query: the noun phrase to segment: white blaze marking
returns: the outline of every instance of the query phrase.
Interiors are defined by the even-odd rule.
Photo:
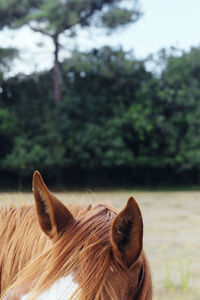
[[[78,286],[78,284],[73,281],[72,275],[68,275],[67,277],[60,278],[59,280],[54,283],[51,287],[35,299],[37,300],[68,300],[73,294],[77,288]],[[29,296],[30,298],[31,293],[28,293],[21,297],[21,300],[28,300]]]

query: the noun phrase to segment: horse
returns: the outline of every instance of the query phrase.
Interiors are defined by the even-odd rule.
[[[66,206],[50,192],[38,171],[35,171],[33,177],[33,190],[35,205],[19,207],[12,206],[0,208],[0,218],[1,222],[0,231],[0,294],[2,300],[53,299],[65,300],[69,299],[90,300],[152,300],[152,294],[151,271],[143,247],[143,222],[140,209],[133,197],[129,198],[124,208],[119,212],[107,205],[101,204],[85,206],[71,204]]]

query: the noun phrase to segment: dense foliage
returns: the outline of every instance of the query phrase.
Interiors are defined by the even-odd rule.
[[[39,169],[53,184],[67,186],[72,184],[90,186],[96,185],[109,186],[113,185],[122,186],[131,186],[140,184],[169,185],[199,184],[200,178],[200,100],[200,49],[195,49],[177,56],[172,55],[166,58],[165,67],[159,77],[148,71],[145,66],[145,62],[136,60],[131,53],[126,53],[121,50],[115,50],[105,47],[85,54],[75,51],[70,59],[65,60],[62,65],[62,72],[64,83],[62,93],[63,100],[59,105],[55,106],[51,81],[52,73],[34,74],[28,77],[18,76],[12,78],[1,80],[0,107],[0,138],[1,142],[0,157],[0,176],[5,179],[0,184],[22,183],[29,184],[32,173],[35,169]]]

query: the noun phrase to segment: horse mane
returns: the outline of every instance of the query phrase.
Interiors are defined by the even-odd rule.
[[[0,209],[0,214],[1,222],[6,223],[6,227],[0,227],[1,246],[0,259],[1,271],[1,291],[5,294],[10,290],[20,285],[27,285],[28,282],[31,293],[31,299],[35,299],[40,294],[46,290],[56,281],[60,278],[73,274],[76,282],[78,282],[78,287],[71,299],[90,300],[118,299],[115,292],[107,277],[107,271],[110,265],[113,261],[112,247],[110,239],[110,230],[112,222],[117,214],[116,210],[106,205],[100,205],[84,207],[73,205],[67,205],[77,222],[64,231],[57,241],[53,242],[42,232],[38,223],[36,213],[34,206],[29,206],[18,208],[13,207]],[[144,252],[142,250],[141,259],[142,270],[140,276],[140,282],[137,289],[134,300],[148,300],[152,299],[152,292],[149,266]]]
[[[0,208],[0,218],[1,222],[0,231],[0,241],[1,245],[0,258],[1,273],[0,286],[1,291],[4,291],[9,286],[16,276],[26,265],[30,261],[41,252],[48,245],[50,241],[46,239],[40,228],[36,219],[36,215],[34,206],[28,206],[17,208],[13,206],[10,207]]]

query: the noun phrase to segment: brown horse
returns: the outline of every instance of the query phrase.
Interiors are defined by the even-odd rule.
[[[143,223],[140,210],[135,200],[131,197],[122,211],[118,213],[112,208],[102,204],[94,206],[83,207],[71,205],[67,207],[58,200],[48,189],[42,179],[41,175],[36,171],[33,177],[33,189],[36,208],[32,206],[1,208],[0,213],[1,224],[0,229],[0,280],[1,296],[3,300],[50,299],[111,300],[152,300],[152,289],[149,265],[143,250]],[[57,294],[51,293],[54,288],[58,290]]]

